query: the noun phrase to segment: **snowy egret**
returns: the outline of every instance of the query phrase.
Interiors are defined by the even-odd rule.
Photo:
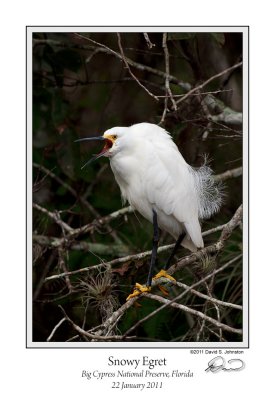
[[[205,164],[197,169],[190,166],[184,159],[169,133],[157,125],[148,123],[141,123],[126,127],[115,127],[108,130],[102,136],[79,139],[78,141],[91,140],[102,140],[105,144],[101,152],[88,161],[83,167],[99,157],[104,156],[110,158],[110,165],[120,189],[123,201],[128,200],[129,204],[148,220],[152,223],[154,232],[152,253],[149,272],[146,287],[136,283],[134,292],[127,299],[131,298],[143,292],[150,291],[152,280],[163,276],[173,280],[166,272],[177,249],[181,245],[191,251],[195,251],[204,246],[200,224],[200,220],[208,218],[218,211],[221,205],[222,199],[220,187],[215,182],[212,175],[212,170]],[[152,279],[156,259],[159,236],[159,228],[167,232],[176,239],[176,244],[164,268]]]

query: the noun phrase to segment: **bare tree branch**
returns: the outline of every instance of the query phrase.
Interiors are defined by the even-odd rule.
[[[148,33],[143,33],[145,39],[147,44],[148,48],[151,49],[156,45],[152,43],[149,37]]]
[[[35,203],[33,203],[33,207],[46,215],[62,228],[67,232],[71,233],[74,230],[69,225],[62,221],[59,215],[60,214],[56,212],[52,212],[39,205]]]
[[[63,181],[60,177],[56,175],[51,171],[42,165],[33,162],[33,166],[38,169],[42,171],[53,179],[57,181],[60,185],[66,189],[77,199],[96,217],[101,217],[98,213],[90,203],[85,199],[77,193],[77,191],[72,188],[67,182]]]
[[[224,307],[228,307],[237,309],[242,310],[243,308],[242,306],[232,303],[222,301],[212,297],[213,296],[206,295],[200,292],[190,288],[190,286],[178,281],[169,281],[172,285],[186,289],[190,290],[189,291],[197,296],[207,300],[208,301],[209,301],[212,303],[217,304]],[[236,259],[238,260],[240,257]],[[168,279],[167,282],[168,283]]]
[[[48,342],[50,342],[58,328],[62,325],[62,323],[66,321],[67,320],[64,316],[56,325],[53,329],[51,333],[46,340]]]
[[[241,176],[243,172],[243,168],[241,167],[239,167],[234,169],[226,171],[218,175],[215,175],[214,177],[215,181],[223,181],[227,180],[231,178],[235,178]]]
[[[224,241],[228,239],[233,230],[237,227],[241,220],[242,216],[242,206],[240,206],[230,221],[225,225],[223,229],[219,240],[215,245],[209,246],[203,249],[205,256],[210,250],[210,253],[216,252],[222,249],[224,245]],[[146,293],[142,293],[139,297],[133,298],[129,300],[122,306],[116,311],[113,314],[104,324],[105,328],[117,321],[126,310],[133,305],[136,300],[140,297],[148,295]],[[176,271],[180,270],[187,265],[194,262],[202,257],[202,250],[198,252],[186,257],[181,260],[176,264],[170,267],[167,272],[171,275]],[[241,257],[239,255],[238,257],[230,261],[222,267],[215,270],[204,278],[190,287],[182,293],[169,302],[172,303],[180,299],[188,292],[195,287],[208,279],[214,275],[222,271],[238,259]],[[163,278],[153,281],[152,286],[158,285],[163,282]],[[168,302],[163,305],[159,310],[171,304]],[[100,332],[96,332],[99,334],[103,332],[101,329]],[[129,332],[127,330],[127,335]]]
[[[209,322],[219,328],[223,330],[241,335],[242,334],[242,330],[233,328],[214,319],[210,317],[199,311],[193,309],[182,304],[176,303],[175,301],[171,302],[171,301],[159,296],[154,294],[149,293],[145,296],[153,300],[155,300],[166,305],[177,308],[183,311],[196,316],[203,319],[204,320]]]
[[[241,256],[237,256],[221,267],[215,270],[202,279],[192,285],[182,293],[149,314],[142,319],[141,319],[124,334],[127,335],[138,326],[168,306],[174,302],[179,300],[187,294],[191,290],[200,285],[204,282],[211,278],[215,275],[221,272],[227,268],[235,262],[241,258]],[[102,326],[106,329],[109,324],[113,324],[127,309],[133,305],[138,298],[133,298],[129,300],[118,309]],[[163,277],[158,280],[153,282],[152,285],[153,286],[163,283],[164,279]],[[104,329],[98,330],[98,334],[103,333]],[[139,297],[147,296],[147,293],[143,293]]]
[[[163,37],[162,46],[164,50],[165,60],[165,69],[166,73],[165,84],[165,89],[164,108],[162,116],[160,121],[159,124],[160,125],[165,121],[166,115],[168,111],[168,98],[170,98],[172,102],[173,108],[175,110],[177,110],[177,105],[173,97],[173,95],[170,88],[169,79],[168,77],[170,72],[169,58],[169,54],[167,44],[167,33],[163,33]]]
[[[52,243],[50,244],[54,247],[60,246],[69,241],[80,235],[93,232],[96,228],[108,223],[128,213],[134,212],[130,206],[123,208],[108,215],[104,217],[100,217],[99,219],[95,219],[93,222],[78,228],[73,229],[68,225],[61,220],[59,216],[56,215],[56,213],[51,212],[37,204],[32,205],[38,210],[49,216],[52,220],[65,229],[68,233],[66,236],[59,239],[58,238],[54,238]],[[43,239],[41,237],[36,239],[42,244]],[[43,242],[46,244],[46,241]]]
[[[141,71],[146,71],[165,79],[167,74],[161,71],[140,63],[138,63],[126,57],[125,58],[126,60],[129,65]],[[122,60],[122,56],[107,46],[94,40],[77,33],[75,33],[75,35],[82,39],[86,40],[98,46],[98,51],[105,53],[110,54]],[[190,90],[191,86],[190,84],[182,81],[174,76],[170,75],[169,74],[169,79],[171,82],[176,84],[185,90]],[[94,46],[90,48],[95,48]]]
[[[165,60],[165,68],[166,74],[165,83],[166,93],[170,98],[173,105],[173,109],[176,110],[177,110],[177,105],[173,97],[169,82],[170,69],[169,58],[169,53],[167,43],[167,33],[163,33],[163,40],[162,45],[164,50]]]
[[[87,341],[118,341],[130,339],[131,340],[135,338],[135,336],[130,337],[117,335],[107,336],[102,336],[94,334],[92,334],[86,331],[72,321],[68,316],[65,311],[61,305],[59,305],[59,307],[63,313],[64,317],[83,338]]]
[[[205,81],[201,84],[193,88],[181,98],[179,100],[178,99],[176,103],[179,104],[185,100],[192,94],[197,91],[199,91],[204,87],[214,80],[224,75],[241,66],[244,63],[240,62],[224,70],[217,74],[216,74]]]
[[[151,256],[151,251],[146,251],[144,252],[119,258],[111,261],[105,262],[92,266],[85,267],[77,270],[67,272],[68,275],[73,275],[81,273],[86,273],[90,271],[101,267],[108,266],[112,266],[121,263],[125,263],[131,261],[138,261],[150,256]],[[198,260],[203,256],[208,253],[214,253],[218,251],[223,247],[223,243],[217,242],[217,244],[209,246],[200,251],[196,253],[192,253],[191,255],[186,257],[179,261],[177,265],[169,268],[169,273],[174,273],[173,267],[178,269],[184,266],[192,263]],[[203,236],[225,229],[229,223],[216,227],[203,233]],[[66,273],[60,273],[62,274],[52,275],[46,278],[45,278],[44,282],[56,279],[64,278],[66,275]],[[158,254],[169,250],[173,248],[175,244],[170,244],[172,245],[160,246],[158,249]]]
[[[101,218],[101,217],[99,213],[94,208],[86,199],[85,197],[79,195],[76,190],[72,188],[69,184],[65,182],[51,171],[45,167],[41,165],[34,163],[33,162],[34,167],[39,169],[46,173],[46,176],[50,176],[51,178],[55,180],[62,186],[66,189],[78,200],[91,212],[91,214],[95,216],[100,222]],[[113,238],[116,243],[121,244],[121,241],[115,232],[109,227],[108,222],[107,220],[106,222],[108,230],[109,229],[111,237]]]
[[[129,252],[129,250],[126,245],[120,244],[110,244],[106,245],[101,243],[94,243],[86,241],[70,241],[66,240],[66,248],[68,249],[82,251],[88,251],[95,254],[99,255],[103,255],[107,256],[108,255],[112,256],[116,255],[123,256]],[[34,234],[33,237],[34,242],[46,247],[53,248],[58,248],[64,244],[64,238],[60,238]]]
[[[121,54],[123,61],[128,71],[132,77],[138,84],[141,87],[152,97],[157,101],[159,101],[158,97],[157,97],[146,88],[132,72],[128,62],[124,54],[124,51],[121,42],[121,38],[120,33],[117,33],[118,40],[118,44]]]

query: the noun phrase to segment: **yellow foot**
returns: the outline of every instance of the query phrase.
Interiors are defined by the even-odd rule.
[[[164,277],[170,280],[174,280],[175,282],[175,277],[174,279],[171,275],[167,274],[167,272],[166,271],[162,269],[163,270],[161,270],[153,277],[153,281],[154,280]]]
[[[170,280],[174,280],[175,282],[175,278],[174,278],[170,275],[164,270],[162,269],[153,277],[153,281],[154,280],[164,277]],[[158,285],[158,287],[162,293],[166,296],[170,295],[169,294],[168,290],[162,286],[160,285]]]
[[[140,285],[142,284],[136,283],[133,293],[128,296],[126,300],[126,301],[130,300],[130,299],[138,296],[142,293],[149,292],[151,291],[151,287]]]

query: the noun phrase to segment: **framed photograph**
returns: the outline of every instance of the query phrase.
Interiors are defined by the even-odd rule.
[[[81,348],[192,349],[193,353],[213,356],[204,369],[242,369],[244,363],[237,357],[232,365],[226,366],[223,355],[230,351],[240,354],[249,346],[248,221],[248,49],[249,31],[247,26],[139,26],[98,27],[74,26],[28,26],[26,34],[27,50],[27,341],[27,348]],[[137,364],[151,373],[156,366],[165,368],[165,356],[157,360],[143,355]],[[108,366],[126,367],[127,362],[109,354]],[[84,369],[83,377],[89,379],[89,371]],[[189,372],[175,369],[173,374]]]

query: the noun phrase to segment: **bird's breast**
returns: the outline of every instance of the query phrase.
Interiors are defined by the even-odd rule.
[[[133,157],[123,156],[125,157],[113,157],[110,161],[111,168],[114,174],[116,181],[120,187],[121,193],[123,198],[127,200],[132,207],[140,212],[146,219],[151,219],[152,210],[152,206],[149,201],[145,191],[145,176],[146,164],[141,162],[139,164],[138,160]]]

